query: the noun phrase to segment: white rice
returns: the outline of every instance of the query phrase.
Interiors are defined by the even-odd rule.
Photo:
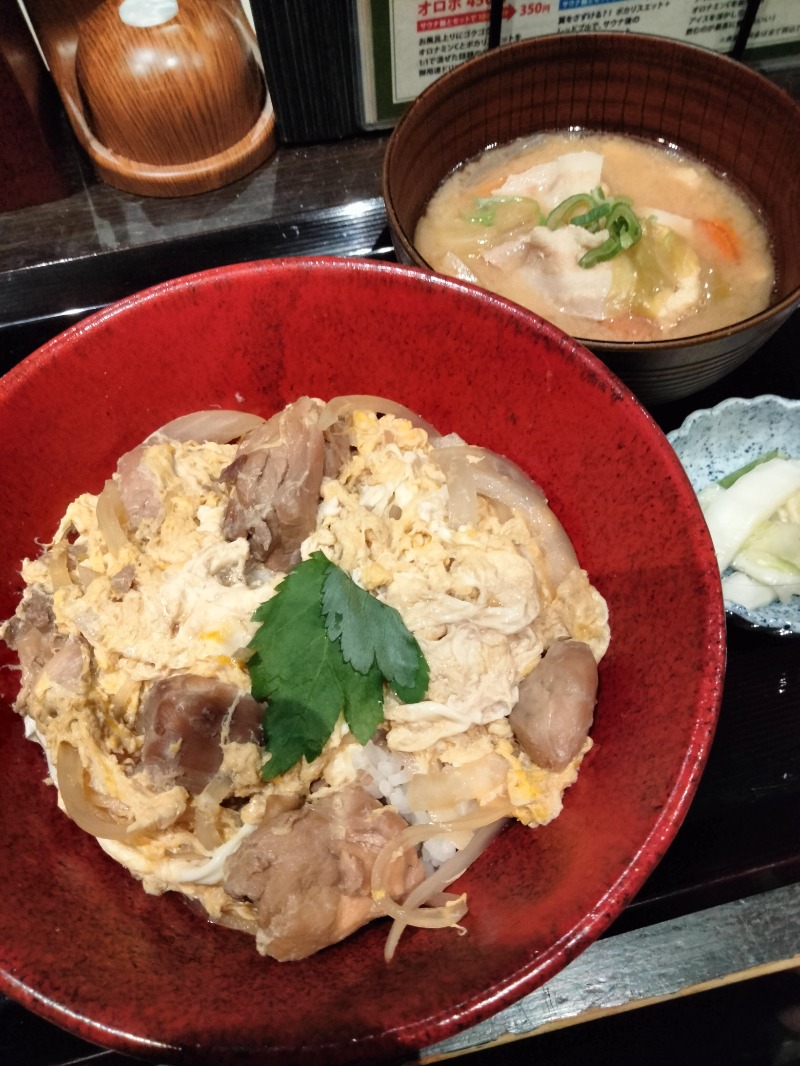
[[[365,775],[364,786],[370,794],[392,806],[411,824],[428,823],[432,820],[428,812],[410,810],[407,797],[407,786],[414,773],[412,758],[389,750],[371,741],[353,753],[353,767]],[[444,834],[424,842],[421,848],[421,858],[427,871],[431,872],[455,854],[457,849],[450,838]]]

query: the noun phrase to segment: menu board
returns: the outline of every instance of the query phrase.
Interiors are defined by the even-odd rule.
[[[411,101],[429,84],[457,65],[488,49],[492,0],[356,0],[363,124],[367,128],[391,126]],[[532,0],[528,2],[502,2],[497,43],[503,44],[543,35],[582,32],[634,32],[667,36],[725,53],[732,51],[748,8],[748,0]],[[800,4],[795,0],[761,0],[751,32],[754,46],[793,49],[800,40]]]
[[[491,0],[461,0],[457,5],[442,0],[357,0],[357,29],[361,72],[362,120],[366,128],[392,125],[406,107],[425,87],[454,66],[488,49]]]
[[[800,4],[795,0],[761,0],[755,20],[749,34],[744,54],[745,60],[775,57],[782,58],[792,55],[800,55]]]

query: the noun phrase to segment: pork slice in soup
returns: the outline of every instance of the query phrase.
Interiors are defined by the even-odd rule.
[[[704,333],[750,317],[768,306],[775,279],[768,231],[756,212],[732,184],[695,159],[637,139],[618,135],[553,133],[520,140],[486,151],[451,174],[435,192],[415,232],[416,249],[435,270],[475,282],[534,311],[576,337],[608,341],[649,341]]]

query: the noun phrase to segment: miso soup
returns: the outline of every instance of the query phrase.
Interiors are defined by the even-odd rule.
[[[436,271],[475,282],[530,309],[577,337],[606,341],[651,341],[705,333],[747,318],[768,306],[775,279],[768,231],[758,215],[733,186],[698,160],[635,138],[611,134],[548,133],[487,150],[449,175],[432,197],[414,235],[417,250]]]

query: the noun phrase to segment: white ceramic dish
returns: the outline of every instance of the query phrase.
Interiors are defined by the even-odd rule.
[[[775,448],[787,456],[800,457],[800,400],[790,400],[776,395],[764,395],[753,398],[731,398],[710,409],[699,410],[689,415],[681,426],[667,435],[696,492]],[[800,596],[795,596],[786,604],[776,602],[757,609],[750,609],[726,600],[725,607],[727,613],[754,627],[770,629],[782,635],[800,634]]]

